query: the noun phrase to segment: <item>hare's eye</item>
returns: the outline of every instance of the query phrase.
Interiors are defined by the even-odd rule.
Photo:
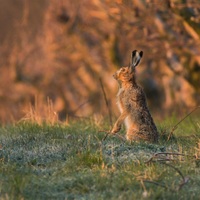
[[[121,68],[121,72],[125,72],[125,68]]]

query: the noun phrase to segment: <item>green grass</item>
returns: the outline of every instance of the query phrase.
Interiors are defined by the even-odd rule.
[[[178,122],[174,117],[158,124],[158,126],[161,136],[158,144],[151,144],[143,142],[124,142],[118,138],[109,136],[103,143],[102,140],[106,133],[98,133],[98,130],[109,129],[106,124],[99,127],[91,120],[74,122],[67,126],[62,124],[52,125],[45,124],[41,125],[24,122],[15,125],[3,126],[0,129],[0,199],[171,199],[199,199],[200,193],[199,187],[200,183],[200,162],[198,158],[200,155],[200,130],[198,118],[185,120],[178,127],[170,141],[166,140],[172,126]],[[146,163],[154,154],[160,152],[169,152],[186,154],[190,156],[161,155],[152,162]],[[180,173],[186,178],[190,180],[179,189],[182,180]],[[165,161],[155,161],[158,159],[164,159]],[[166,162],[166,157],[171,160]],[[196,158],[192,157],[196,154]]]

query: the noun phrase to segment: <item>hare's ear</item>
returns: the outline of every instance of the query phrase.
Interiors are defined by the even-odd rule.
[[[143,55],[143,51],[140,51],[140,53],[136,50],[134,50],[131,55],[131,67],[134,69],[139,63]]]

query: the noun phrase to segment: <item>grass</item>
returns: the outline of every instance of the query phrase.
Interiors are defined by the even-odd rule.
[[[200,130],[198,118],[185,120],[178,127],[170,141],[166,140],[171,128],[178,120],[174,118],[171,118],[159,124],[160,139],[158,144],[151,144],[143,142],[124,142],[118,138],[109,136],[103,143],[104,133],[97,133],[101,129],[108,129],[106,123],[100,127],[91,120],[73,122],[68,125],[58,124],[53,125],[45,124],[40,125],[27,122],[4,126],[0,127],[0,199],[171,199],[198,199],[200,195],[199,187],[200,183]],[[179,153],[185,155],[168,155],[162,154],[155,157],[150,162],[146,163],[155,153],[161,153],[163,152]]]

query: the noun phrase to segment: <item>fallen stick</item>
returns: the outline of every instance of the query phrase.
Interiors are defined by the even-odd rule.
[[[158,152],[160,153],[155,153],[150,159],[145,162],[145,163],[149,163],[149,162],[153,161],[153,159],[157,157],[159,155],[171,155],[182,156],[186,156],[195,157],[193,156],[180,153],[166,152]]]

